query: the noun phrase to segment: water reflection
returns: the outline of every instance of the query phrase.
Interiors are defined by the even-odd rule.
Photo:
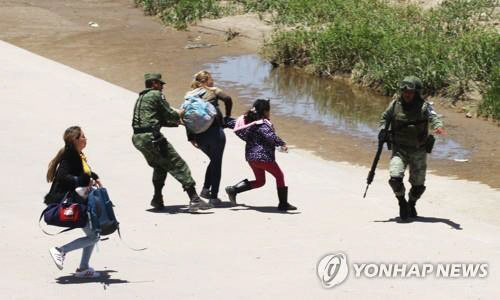
[[[271,99],[273,112],[281,115],[298,117],[310,122],[318,122],[325,126],[325,131],[339,132],[371,140],[375,140],[378,132],[378,121],[381,113],[388,105],[390,98],[376,95],[367,91],[354,88],[345,83],[328,79],[305,74],[292,68],[274,68],[255,54],[235,57],[222,57],[219,62],[204,66],[212,73],[219,86],[230,87],[238,90],[240,98],[252,101],[257,97]],[[438,138],[432,157],[440,159],[466,158],[470,152],[453,140],[449,139]]]

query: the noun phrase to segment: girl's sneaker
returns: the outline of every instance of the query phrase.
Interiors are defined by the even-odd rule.
[[[56,247],[54,247],[49,249],[49,252],[53,260],[57,267],[61,270],[63,269],[63,265],[65,256],[65,254]]]
[[[89,267],[88,269],[84,270],[77,269],[75,272],[74,276],[78,278],[95,278],[100,277],[100,273]]]

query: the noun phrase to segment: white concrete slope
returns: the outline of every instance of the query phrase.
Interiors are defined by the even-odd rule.
[[[184,298],[231,299],[280,298],[303,299],[338,298],[361,299],[438,299],[497,298],[500,266],[499,209],[500,193],[482,184],[429,175],[426,192],[418,206],[422,219],[406,224],[396,223],[397,205],[387,184],[388,171],[380,169],[366,199],[361,198],[368,169],[343,163],[325,161],[296,149],[287,154],[277,154],[290,189],[290,202],[299,207],[298,214],[279,214],[272,208],[278,203],[272,176],[265,187],[239,195],[238,201],[247,205],[214,209],[209,213],[193,215],[182,212],[188,199],[172,176],[168,178],[164,198],[170,207],[162,214],[147,211],[152,193],[151,177],[152,171],[131,143],[131,115],[137,94],[0,41],[0,164],[1,168],[0,237],[0,289],[1,299],[102,299],[173,299]],[[146,251],[134,252],[126,248],[115,235],[100,244],[91,261],[92,266],[108,276],[90,282],[74,280],[71,275],[78,265],[80,252],[68,253],[64,271],[59,271],[49,257],[48,247],[62,244],[82,235],[79,230],[53,237],[43,235],[37,224],[39,214],[43,208],[42,199],[50,187],[44,180],[48,162],[62,145],[62,132],[74,123],[82,126],[88,138],[86,154],[92,167],[101,177],[115,204],[125,241],[135,247],[149,247]],[[344,284],[324,290],[316,274],[316,264],[324,254],[346,252],[350,264],[366,262],[418,263],[483,262],[490,264],[488,278],[446,279],[431,275],[424,278],[356,278],[353,268]],[[222,187],[252,175],[244,159],[244,144],[227,130],[227,143],[224,161]],[[207,162],[206,157],[187,142],[183,128],[163,129],[166,136],[188,163],[200,187]],[[142,80],[142,74],[137,74],[137,81]]]

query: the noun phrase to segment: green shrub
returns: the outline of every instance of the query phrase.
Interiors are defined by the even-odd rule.
[[[171,24],[178,29],[185,29],[188,24],[205,17],[210,18],[220,17],[225,8],[219,5],[219,1],[211,0],[135,0],[136,5],[142,6],[145,12],[150,15],[157,15],[164,23]]]
[[[351,73],[356,81],[378,89],[386,94],[391,94],[396,91],[398,82],[402,77],[412,74],[421,77],[428,93],[444,92],[453,97],[460,97],[468,90],[471,82],[479,82],[481,87],[490,86],[492,68],[500,63],[499,54],[500,37],[496,30],[486,25],[493,16],[493,9],[499,5],[497,0],[464,0],[444,1],[440,7],[425,11],[416,6],[392,6],[383,1],[369,0],[352,1],[344,0],[312,1],[289,0],[287,5],[282,5],[284,1],[262,1],[270,4],[265,8],[273,10],[278,17],[276,21],[292,25],[294,29],[278,30],[264,48],[264,53],[274,62],[304,66],[312,63],[319,74]]]
[[[493,70],[491,74],[491,78],[489,82],[490,83],[486,90],[483,97],[483,101],[479,107],[479,112],[483,115],[487,116],[491,116],[493,119],[500,120],[500,66],[497,65]]]
[[[274,34],[264,46],[263,53],[274,63],[308,67],[321,75],[330,75],[336,73],[351,73],[355,81],[379,90],[389,96],[397,90],[399,79],[411,74],[421,78],[428,93],[433,94],[440,92],[455,98],[463,96],[470,88],[471,83],[479,87],[485,101],[481,108],[483,113],[499,118],[498,103],[500,52],[500,36],[496,28],[489,25],[498,20],[499,0],[444,0],[440,6],[426,11],[417,6],[390,5],[385,0],[324,0],[320,1],[300,0],[240,0],[228,2],[242,6],[247,11],[270,12],[277,26]],[[188,24],[204,17],[217,17],[227,13],[227,0],[223,7],[220,0],[135,0],[136,4],[141,5],[148,14],[157,15],[165,22],[184,29]]]

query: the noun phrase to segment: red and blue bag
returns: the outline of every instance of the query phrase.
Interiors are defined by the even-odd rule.
[[[87,208],[84,204],[73,201],[71,197],[67,194],[60,203],[54,203],[47,206],[42,212],[40,216],[39,221],[43,218],[46,224],[49,225],[68,228],[60,232],[68,231],[76,228],[82,228],[86,226],[88,219]],[[50,233],[43,231],[48,234]]]

